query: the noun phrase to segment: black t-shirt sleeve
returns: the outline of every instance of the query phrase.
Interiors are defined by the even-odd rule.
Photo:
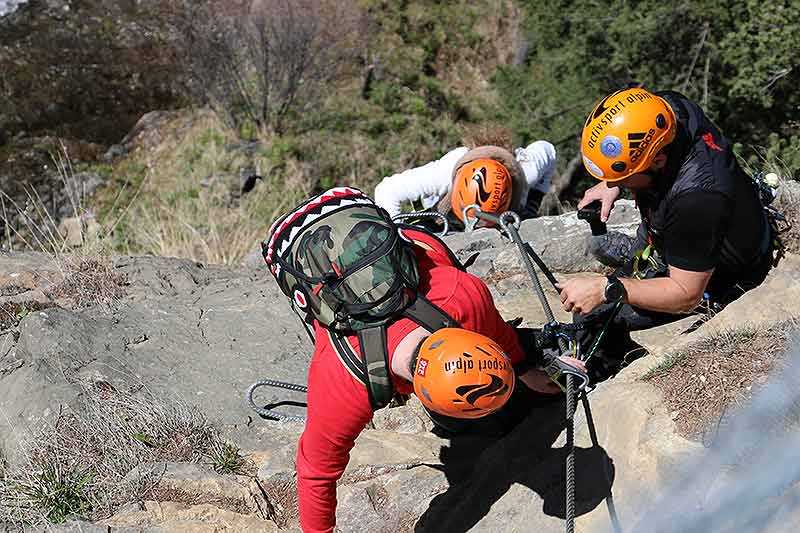
[[[719,193],[700,191],[691,191],[675,199],[669,207],[664,232],[665,259],[668,265],[689,271],[706,272],[715,267],[730,213],[729,201]]]

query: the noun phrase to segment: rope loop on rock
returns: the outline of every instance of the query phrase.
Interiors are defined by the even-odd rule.
[[[260,407],[256,405],[253,399],[254,391],[258,388],[264,386],[279,388],[305,393],[307,392],[307,386],[274,380],[267,379],[260,380],[252,384],[246,391],[246,400],[255,412],[264,417],[275,419],[282,421],[296,421],[305,422],[308,417],[301,415],[289,415],[270,409]]]

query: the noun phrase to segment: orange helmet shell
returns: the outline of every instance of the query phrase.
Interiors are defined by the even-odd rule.
[[[674,139],[677,125],[674,112],[665,100],[641,88],[633,88],[618,91],[606,97],[596,106],[587,119],[582,133],[581,146],[583,161],[587,171],[597,179],[610,182],[619,181],[629,176],[646,170],[660,150]]]
[[[457,328],[446,328],[437,331],[424,340],[420,347],[414,370],[413,382],[415,393],[426,408],[437,413],[456,418],[480,418],[495,411],[504,405],[513,392],[515,377],[510,359],[496,343],[487,337],[471,331]]]
[[[482,211],[495,214],[499,214],[508,210],[512,199],[512,179],[507,168],[499,162],[493,159],[476,159],[463,165],[456,171],[456,175],[453,181],[451,201],[453,210],[458,218],[463,221],[463,208],[476,203]]]

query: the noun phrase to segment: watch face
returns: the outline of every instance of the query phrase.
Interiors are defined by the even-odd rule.
[[[624,285],[617,279],[613,278],[609,278],[605,290],[605,298],[607,302],[613,302],[617,301],[623,297],[624,291]]]

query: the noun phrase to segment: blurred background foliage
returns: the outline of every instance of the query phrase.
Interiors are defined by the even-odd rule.
[[[766,3],[755,0],[608,0],[470,0],[255,0],[178,2],[157,0],[134,6],[127,3],[109,18],[109,1],[85,0],[54,23],[32,2],[11,17],[0,18],[0,45],[0,60],[17,74],[0,82],[0,190],[14,184],[62,183],[41,173],[53,135],[92,149],[72,154],[77,169],[99,173],[106,182],[87,207],[96,217],[114,221],[114,245],[118,251],[190,256],[198,260],[238,262],[279,212],[305,196],[337,184],[357,185],[369,192],[385,176],[429,162],[456,147],[477,128],[495,123],[509,129],[516,147],[544,138],[558,148],[558,173],[566,184],[547,212],[574,204],[592,180],[577,161],[581,128],[588,112],[605,94],[632,84],[652,90],[678,90],[699,103],[732,141],[748,169],[769,169],[797,180],[800,159],[800,2],[785,0]],[[48,33],[81,27],[74,42],[82,57],[98,56],[91,79],[84,75],[86,61],[43,70],[43,58],[64,56],[62,49],[47,56]],[[110,90],[125,113],[104,106],[83,105],[80,117],[97,127],[60,129],[58,114],[34,114],[35,110],[71,108],[57,102],[107,101]],[[157,109],[172,111],[136,125],[126,117]],[[158,49],[158,83],[151,88],[147,83],[153,49]],[[263,176],[252,193],[242,195],[242,181],[254,173]],[[138,96],[158,90],[172,96],[151,102]]]

